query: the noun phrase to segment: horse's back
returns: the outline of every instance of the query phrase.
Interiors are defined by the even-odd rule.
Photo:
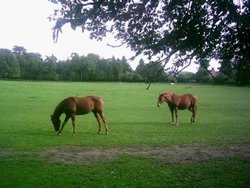
[[[188,94],[178,95],[174,94],[176,95],[175,100],[179,102],[177,102],[175,103],[179,105],[176,105],[180,108],[178,109],[184,109],[189,108],[189,107],[197,104],[197,97],[192,94]]]
[[[83,113],[88,113],[94,111],[102,111],[103,105],[104,105],[102,97],[93,95],[89,96],[83,97],[75,97],[77,105],[78,112],[79,111]]]

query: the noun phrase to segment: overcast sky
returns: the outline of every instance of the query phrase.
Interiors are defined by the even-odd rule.
[[[117,44],[114,39],[110,38],[106,39],[102,42],[98,42],[94,40],[90,40],[87,33],[82,33],[80,29],[75,31],[71,29],[69,25],[63,27],[63,33],[59,35],[58,43],[54,43],[52,36],[52,31],[53,23],[47,19],[56,7],[57,6],[47,0],[0,0],[0,48],[12,49],[15,45],[24,47],[29,52],[34,52],[39,53],[44,57],[54,55],[61,60],[67,59],[73,53],[77,53],[80,55],[86,55],[89,53],[99,54],[102,58],[110,58],[114,56],[121,59],[124,55],[127,59],[135,54],[125,47],[114,48],[107,46],[107,43]],[[133,62],[129,62],[131,66],[135,69],[139,60],[139,59]],[[185,70],[196,72],[197,66],[192,66]],[[147,62],[145,57],[145,62]]]

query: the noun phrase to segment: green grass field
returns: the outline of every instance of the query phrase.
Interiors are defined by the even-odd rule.
[[[32,82],[0,81],[0,147],[1,151],[0,160],[1,177],[0,187],[130,187],[248,187],[250,180],[248,176],[250,169],[250,159],[245,156],[219,157],[199,162],[183,163],[167,163],[139,155],[122,155],[112,160],[105,160],[91,164],[70,164],[49,162],[40,157],[31,157],[37,153],[45,152],[55,147],[101,148],[102,150],[113,148],[156,147],[164,147],[192,145],[207,146],[229,146],[233,144],[245,144],[248,148],[250,139],[250,88],[233,87],[225,86],[179,84],[172,86],[165,84],[153,84],[150,89],[146,90],[147,85],[140,83],[92,83],[48,82]],[[105,135],[103,130],[102,134],[97,135],[97,122],[92,114],[76,117],[76,136],[72,138],[72,128],[70,120],[61,136],[57,136],[50,121],[50,117],[56,105],[63,99],[69,96],[83,96],[93,94],[103,96],[105,104],[104,113],[107,119],[110,131],[110,135]],[[167,90],[179,93],[192,93],[198,96],[197,124],[190,125],[191,112],[187,111],[179,111],[180,122],[178,127],[170,123],[171,117],[167,104],[163,105],[159,108],[155,107],[159,93]]]

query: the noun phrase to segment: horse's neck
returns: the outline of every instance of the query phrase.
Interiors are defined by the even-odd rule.
[[[58,107],[54,110],[53,117],[59,119],[60,117],[63,112],[61,112],[61,111]]]

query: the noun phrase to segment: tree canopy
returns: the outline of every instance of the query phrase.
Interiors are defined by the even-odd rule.
[[[60,9],[54,11],[54,14],[49,18],[55,22],[53,36],[56,41],[64,25],[69,23],[72,29],[81,28],[83,32],[87,29],[90,33],[90,38],[98,40],[102,40],[108,33],[112,33],[121,45],[126,45],[132,49],[137,55],[142,54],[161,65],[163,71],[170,59],[172,59],[175,67],[171,72],[178,73],[180,67],[187,66],[192,62],[199,63],[202,67],[204,62],[214,59],[218,59],[225,74],[229,76],[235,75],[237,81],[241,84],[246,84],[250,83],[250,54],[249,50],[250,46],[250,0],[199,0],[195,1],[189,0],[180,0],[176,1],[170,0],[82,0],[51,0],[50,1],[61,5]]]

